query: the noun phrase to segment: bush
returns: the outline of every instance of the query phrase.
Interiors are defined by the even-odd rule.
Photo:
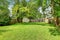
[[[9,10],[6,8],[0,6],[0,24],[1,26],[9,24],[10,19],[9,14]]]

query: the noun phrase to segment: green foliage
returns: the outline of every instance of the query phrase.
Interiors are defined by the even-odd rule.
[[[19,9],[19,5],[18,4],[14,5],[14,7],[12,9],[12,16],[13,14],[12,18],[16,19],[18,17],[17,14],[17,10]]]
[[[9,2],[6,0],[0,0],[0,6],[8,7]]]
[[[4,25],[8,24],[10,20],[9,16],[9,12],[8,9],[1,6],[0,7],[0,25]]]
[[[60,0],[54,0],[55,3],[54,8],[55,12],[55,16],[60,17],[60,7],[59,9],[60,5],[60,2],[59,4]]]
[[[46,5],[46,0],[43,0],[42,4],[43,2],[42,6],[45,7]]]
[[[35,19],[40,17],[40,13],[38,12],[38,8],[37,1],[36,0],[34,1],[35,0],[30,0],[28,3],[24,0],[23,0],[19,3],[21,4],[15,4],[12,10],[13,16],[14,17],[17,19],[18,17],[21,18],[25,17],[30,18],[35,18]],[[17,12],[18,11],[20,12]]]

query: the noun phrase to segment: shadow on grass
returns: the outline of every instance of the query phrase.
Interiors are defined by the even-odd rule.
[[[30,22],[28,23],[18,23],[9,25],[5,25],[6,28],[6,26],[17,25],[36,25],[47,26],[51,26],[51,27],[55,25],[51,24],[50,24],[42,22]],[[3,27],[5,26],[0,26]]]
[[[51,35],[56,36],[60,35],[60,31],[56,28],[49,28],[49,31]]]
[[[0,35],[5,34],[3,33],[7,32],[12,30],[0,30]]]
[[[27,23],[18,23],[15,25],[19,25],[17,24],[22,25],[36,25],[47,26],[55,26],[52,24],[50,24],[42,22],[31,22]]]

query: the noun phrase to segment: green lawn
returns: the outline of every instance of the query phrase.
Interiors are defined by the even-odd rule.
[[[51,26],[52,26],[47,24],[46,25],[42,23],[43,24],[39,23],[39,24],[36,24],[34,25],[34,23],[31,23],[29,24],[27,23],[27,24],[25,23],[25,24],[14,24],[14,25],[10,25],[10,26],[0,26],[0,40],[60,40],[60,35],[57,35],[55,36],[51,34],[50,29],[53,29],[54,27]],[[28,24],[28,25],[27,24]],[[40,24],[40,25],[39,25]]]

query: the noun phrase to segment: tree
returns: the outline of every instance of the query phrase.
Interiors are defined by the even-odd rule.
[[[8,6],[9,2],[6,0],[0,0],[0,25],[5,25],[9,24],[10,19]]]
[[[56,26],[59,26],[60,25],[59,21],[60,15],[59,11],[60,13],[60,7],[59,9],[60,5],[60,0],[52,0],[54,1],[51,0],[52,8],[53,8],[52,11],[53,17],[54,15],[55,22],[54,22]]]
[[[13,17],[16,17],[19,21],[19,19],[23,19],[23,17],[26,17],[30,19],[33,18],[39,18],[40,14],[38,11],[38,6],[36,0],[31,0],[28,2],[25,0],[20,0],[22,1],[18,4],[15,3],[15,4],[12,11],[13,11],[13,15],[16,15]],[[33,6],[33,7],[32,8],[32,6]]]
[[[0,6],[0,25],[8,25],[10,20],[9,14],[9,10],[7,8]]]
[[[24,0],[20,0],[22,1],[16,0],[15,1],[15,2],[12,12],[13,10],[12,14],[13,12],[13,17],[15,17],[15,19],[19,22],[20,19],[22,22],[22,19],[20,15],[21,12],[19,12],[21,7],[23,7],[27,5],[25,3],[27,2]]]

